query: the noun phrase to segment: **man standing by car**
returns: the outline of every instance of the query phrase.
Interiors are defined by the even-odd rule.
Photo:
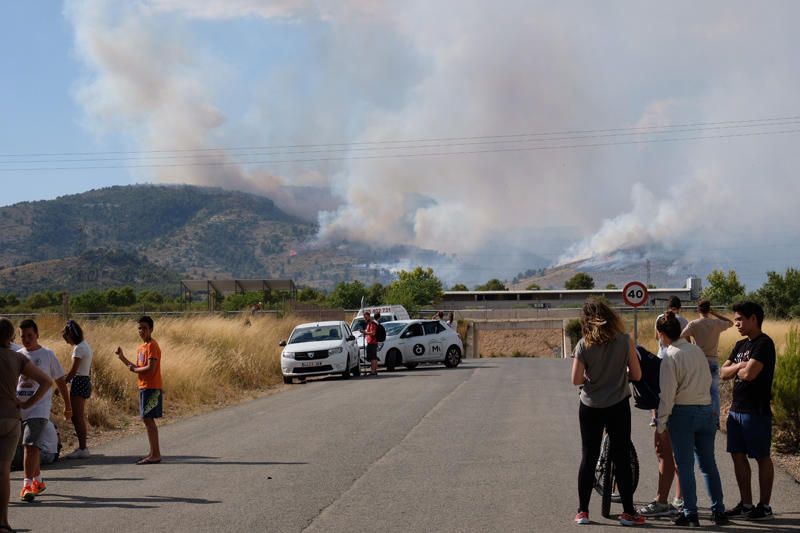
[[[377,376],[378,357],[377,355],[378,341],[376,336],[378,324],[372,319],[370,312],[366,311],[362,314],[365,321],[364,329],[365,347],[366,358],[370,363],[370,375]]]

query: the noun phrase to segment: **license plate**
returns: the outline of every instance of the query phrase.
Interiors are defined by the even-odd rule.
[[[321,366],[325,363],[322,361],[308,361],[302,363],[302,367],[312,367]]]

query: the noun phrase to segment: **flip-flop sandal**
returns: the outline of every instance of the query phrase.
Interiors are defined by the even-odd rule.
[[[155,460],[145,458],[142,459],[136,462],[136,465],[142,465],[157,464],[161,463],[161,459]]]

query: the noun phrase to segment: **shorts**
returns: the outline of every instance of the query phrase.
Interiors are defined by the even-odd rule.
[[[42,449],[43,436],[49,420],[45,418],[31,418],[22,421],[22,429],[23,433],[22,440],[22,444],[28,446],[36,446]]]
[[[746,453],[749,458],[758,459],[770,456],[772,428],[772,418],[771,414],[742,413],[730,411],[727,420],[727,453]]]
[[[367,361],[374,361],[372,360],[378,361],[377,351],[377,347],[378,348],[377,344],[367,344],[366,351],[366,357]]]
[[[163,393],[161,389],[140,389],[140,414],[141,418],[161,418],[163,409]]]
[[[20,437],[21,427],[19,418],[2,418],[0,421],[0,461],[9,461],[13,459]]]
[[[91,381],[89,376],[74,376],[71,383],[70,394],[73,397],[78,396],[87,399],[91,397],[92,388]]]

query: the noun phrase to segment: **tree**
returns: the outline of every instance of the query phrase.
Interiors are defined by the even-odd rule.
[[[764,307],[765,313],[780,318],[800,317],[800,269],[788,268],[784,276],[772,271],[767,273],[767,280],[756,293],[757,297]]]
[[[619,288],[614,284],[612,283],[608,283],[605,288],[608,290],[615,290]]]
[[[467,291],[469,290],[467,286],[461,283],[457,283],[452,286],[450,290],[453,291]]]
[[[103,295],[106,301],[110,306],[117,307],[125,307],[130,306],[136,303],[136,296],[132,287],[126,286],[120,289],[109,289],[104,292]]]
[[[424,269],[418,265],[413,271],[402,270],[398,272],[398,278],[388,288],[386,297],[389,304],[402,304],[409,312],[413,312],[420,307],[428,305],[441,298],[443,291],[443,286],[441,280],[435,276],[431,268]]]
[[[137,303],[144,305],[158,305],[164,303],[164,297],[160,292],[152,290],[147,290],[140,292],[137,298]]]
[[[494,278],[486,282],[485,284],[476,286],[475,289],[477,291],[505,291],[509,289],[505,285],[500,279]]]
[[[526,290],[541,290],[541,286],[535,283],[530,283],[526,288]]]
[[[565,289],[570,290],[589,290],[594,288],[595,284],[593,278],[587,274],[582,272],[575,273],[575,275],[565,282]]]
[[[367,289],[366,301],[368,305],[373,306],[378,306],[384,303],[386,295],[386,287],[379,283],[375,283]]]
[[[361,281],[357,281],[350,282],[341,282],[336,286],[329,297],[329,301],[332,307],[337,307],[347,309],[356,309],[360,307],[362,297],[367,297],[367,290]]]
[[[721,305],[730,305],[735,302],[743,299],[745,294],[745,286],[739,281],[735,270],[730,270],[727,274],[721,270],[714,269],[706,278],[709,284],[701,293],[701,297],[710,301],[714,304]]]
[[[302,287],[297,293],[297,300],[303,302],[322,302],[325,298],[324,294],[319,290],[315,288],[311,287]]]
[[[108,310],[107,304],[103,296],[98,290],[90,289],[74,297],[71,301],[71,306],[74,311],[79,312],[104,312]]]

